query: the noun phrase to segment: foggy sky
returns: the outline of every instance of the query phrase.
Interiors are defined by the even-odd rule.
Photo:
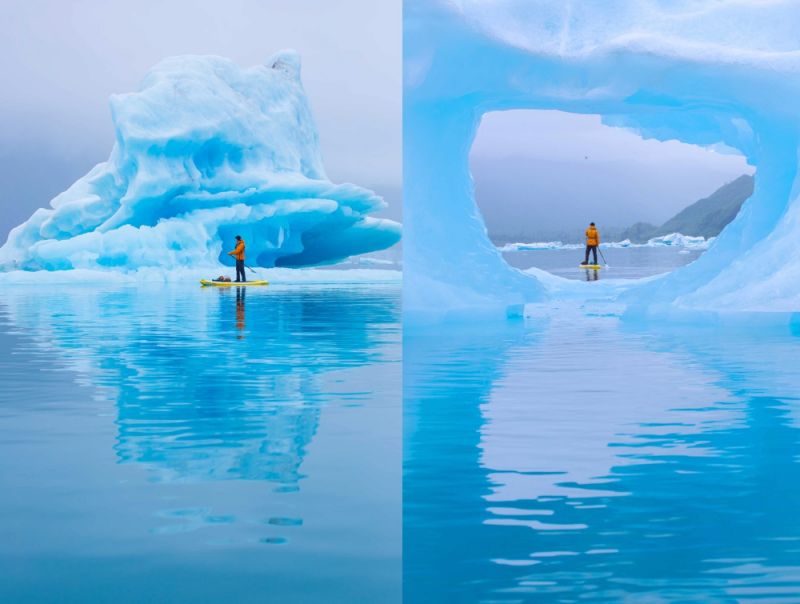
[[[552,111],[508,111],[485,114],[472,149],[471,162],[477,201],[492,236],[507,236],[576,230],[582,232],[589,220],[608,227],[626,227],[640,220],[659,225],[693,202],[709,195],[722,185],[753,169],[739,155],[727,155],[675,141],[662,142],[643,139],[628,130],[603,126],[599,117]]]
[[[333,182],[348,181],[375,188],[394,205],[389,215],[399,215],[401,172],[401,0],[374,2],[367,0],[202,0],[117,2],[105,0],[70,1],[4,0],[0,5],[0,220],[0,243],[5,241],[7,232],[98,163],[107,159],[114,141],[108,101],[110,94],[134,91],[149,68],[165,57],[180,54],[214,54],[228,57],[244,67],[262,63],[277,50],[294,47],[303,56],[302,78],[319,131],[325,169]]]

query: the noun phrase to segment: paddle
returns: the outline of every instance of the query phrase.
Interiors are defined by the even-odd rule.
[[[244,266],[251,271],[253,273],[257,275],[259,274],[251,267],[247,265]]]
[[[603,260],[606,266],[606,268],[610,268],[606,259],[602,252],[602,251],[598,245],[598,248],[597,248],[599,252],[601,257]]]

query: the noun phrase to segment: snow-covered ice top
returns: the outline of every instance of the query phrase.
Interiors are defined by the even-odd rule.
[[[51,201],[50,208],[37,210],[27,222],[13,230],[0,252],[0,268],[36,270],[161,267],[166,269],[234,263],[226,253],[232,247],[234,235],[241,234],[247,243],[248,265],[294,267],[333,263],[346,257],[389,247],[400,239],[400,224],[367,216],[385,206],[385,202],[370,190],[351,184],[334,185],[327,179],[319,149],[318,136],[300,77],[300,57],[293,51],[282,51],[262,65],[244,69],[225,58],[210,56],[183,56],[164,59],[145,76],[138,92],[112,96],[110,101],[116,141],[110,157]]]
[[[706,253],[696,261],[662,278],[632,285],[625,299],[632,306],[662,308],[800,311],[800,183],[798,165],[800,134],[797,101],[800,96],[800,38],[795,25],[800,21],[800,4],[790,0],[735,0],[621,0],[574,2],[559,0],[407,0],[404,13],[404,208],[405,316],[438,314],[444,311],[505,315],[506,310],[522,303],[546,302],[559,284],[522,273],[506,264],[489,238],[475,200],[467,156],[484,112],[514,109],[542,109],[601,115],[604,124],[631,129],[646,138],[681,141],[741,153],[757,170],[754,193]]]

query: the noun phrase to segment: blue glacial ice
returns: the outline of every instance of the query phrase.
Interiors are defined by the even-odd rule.
[[[720,2],[714,0],[581,2],[505,0],[496,2],[411,0],[406,2],[404,58],[404,214],[405,310],[407,317],[465,312],[501,315],[523,303],[543,303],[566,294],[586,297],[588,289],[534,272],[523,273],[507,265],[489,238],[476,202],[467,157],[484,113],[512,109],[544,109],[601,115],[605,124],[630,129],[645,138],[679,141],[742,154],[757,170],[755,191],[736,217],[698,260],[663,277],[613,286],[613,292],[632,312],[675,313],[699,311],[800,311],[800,210],[798,170],[800,127],[795,100],[800,97],[800,42],[794,26],[800,19],[800,5],[789,0]],[[606,291],[601,281],[593,292]]]
[[[334,263],[350,256],[388,248],[400,239],[400,224],[368,216],[386,206],[374,192],[352,184],[334,184],[326,177],[318,142],[318,136],[301,82],[299,57],[294,51],[282,51],[262,65],[243,69],[224,57],[184,56],[164,59],[145,76],[138,92],[111,96],[110,102],[116,141],[108,160],[98,165],[11,232],[0,252],[0,269],[30,271],[75,269],[133,271],[144,269],[160,271],[234,264],[228,253],[234,234],[241,234],[248,244],[248,264],[261,267],[305,267]]]

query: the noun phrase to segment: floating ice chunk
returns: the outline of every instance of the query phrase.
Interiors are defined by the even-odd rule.
[[[212,56],[187,56],[164,59],[146,75],[138,92],[112,96],[110,105],[117,139],[109,158],[51,201],[51,208],[37,210],[27,222],[14,229],[0,252],[0,266],[3,270],[116,269],[132,270],[143,267],[173,268],[234,262],[227,254],[236,233],[246,240],[248,265],[298,267],[333,263],[352,255],[383,249],[400,240],[400,224],[367,216],[385,206],[385,202],[371,191],[352,184],[335,185],[327,179],[319,150],[318,137],[300,79],[300,59],[294,51],[283,51],[270,58],[264,65],[243,69],[226,59]]]
[[[690,249],[707,249],[708,247],[715,238],[706,239],[701,236],[689,236],[678,233],[672,233],[667,235],[650,239],[644,246],[651,247],[680,247]]]
[[[672,233],[664,236],[652,238],[645,243],[639,244],[632,243],[629,239],[616,242],[604,242],[600,244],[600,248],[632,248],[655,247],[676,247],[688,249],[701,250],[707,249],[715,238],[706,239],[701,236],[689,236],[678,233]],[[564,244],[558,240],[549,242],[508,243],[496,248],[501,252],[510,252],[544,250],[563,250],[584,249],[584,244]]]
[[[583,247],[577,244],[564,244],[560,241],[549,241],[551,242],[508,243],[498,247],[499,252],[529,251],[542,250],[575,249]]]

